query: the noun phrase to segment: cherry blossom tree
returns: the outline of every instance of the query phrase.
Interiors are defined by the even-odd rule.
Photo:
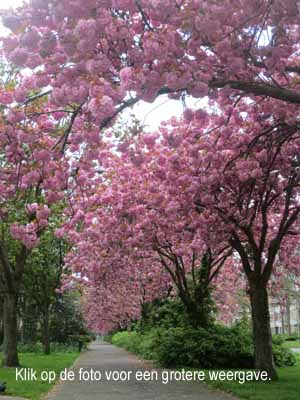
[[[18,79],[18,72],[8,70],[4,73],[0,89],[1,114],[0,119],[0,224],[1,228],[0,241],[0,283],[1,291],[4,295],[3,316],[4,337],[3,346],[3,365],[8,366],[18,365],[17,344],[17,304],[23,274],[27,258],[33,248],[38,245],[40,235],[47,226],[51,217],[51,206],[63,198],[62,190],[66,187],[66,171],[68,167],[59,150],[54,148],[57,141],[55,129],[59,128],[43,109],[43,105],[29,98],[30,90],[21,92],[15,88],[15,83]]]
[[[71,220],[57,233],[62,236],[66,231],[75,248],[69,256],[68,264],[91,284],[99,289],[99,283],[94,284],[96,276],[111,294],[117,292],[114,288],[115,284],[124,291],[128,291],[126,299],[130,298],[134,286],[123,282],[134,280],[145,282],[144,274],[152,277],[145,287],[147,291],[151,290],[158,297],[169,285],[175,288],[186,309],[192,324],[206,326],[211,317],[209,308],[211,285],[218,272],[232,252],[230,245],[223,242],[215,227],[213,232],[209,224],[202,224],[192,194],[198,178],[196,172],[198,160],[193,165],[184,146],[191,146],[190,131],[170,135],[168,130],[162,128],[160,135],[142,135],[138,140],[123,142],[118,147],[119,155],[111,151],[105,160],[103,150],[98,158],[102,163],[103,172],[101,178],[95,179],[79,186],[72,194]],[[110,301],[111,307],[115,304],[123,308],[123,304],[116,301]],[[101,293],[106,302],[111,295]],[[181,159],[178,153],[177,146],[180,146]],[[139,310],[142,303],[137,302]],[[160,271],[164,271],[164,280]],[[108,316],[107,310],[102,314]]]
[[[119,112],[141,100],[151,101],[161,94],[168,93],[172,96],[183,97],[188,94],[197,97],[207,96],[223,105],[233,104],[235,95],[269,97],[289,103],[289,110],[283,110],[292,118],[296,114],[299,101],[297,53],[299,40],[299,4],[293,0],[285,1],[280,0],[248,1],[241,0],[217,2],[193,0],[119,0],[99,2],[95,0],[64,0],[59,2],[52,0],[32,0],[13,15],[6,15],[2,21],[13,33],[3,41],[4,54],[13,64],[36,70],[31,83],[35,88],[44,89],[41,94],[48,93],[50,104],[57,106],[77,105],[76,116],[83,115],[83,120],[99,128],[108,125]],[[81,134],[70,128],[61,143],[81,141]]]
[[[232,117],[232,122],[214,131],[209,135],[203,135],[199,145],[204,153],[199,170],[199,193],[195,201],[203,218],[210,220],[217,216],[219,229],[223,224],[224,231],[228,233],[231,246],[239,256],[248,282],[251,303],[255,350],[255,368],[266,370],[271,378],[276,377],[275,369],[272,365],[272,350],[268,303],[267,286],[274,269],[274,265],[281,248],[288,245],[288,240],[299,235],[299,215],[300,211],[299,196],[299,128],[284,118],[277,117],[275,108],[272,115],[265,113],[269,106],[268,102],[256,107],[246,102],[236,109]]]
[[[298,56],[299,46],[299,4],[292,0],[241,0],[216,2],[195,0],[118,0],[108,1],[86,0],[32,0],[19,11],[4,18],[4,24],[14,33],[3,40],[3,50],[7,59],[16,66],[32,69],[32,74],[19,80],[14,91],[23,104],[18,112],[23,113],[28,104],[23,92],[34,91],[39,99],[44,99],[44,110],[56,120],[61,129],[55,146],[62,154],[68,145],[71,153],[81,152],[83,172],[79,173],[75,160],[70,170],[80,185],[90,178],[88,171],[97,155],[93,146],[100,142],[99,132],[113,122],[118,113],[141,100],[151,101],[162,94],[184,99],[187,94],[199,98],[208,96],[209,105],[218,107],[219,113],[227,117],[213,118],[213,127],[220,126],[219,130],[213,131],[199,150],[208,153],[201,161],[197,170],[199,191],[197,200],[192,188],[190,193],[196,204],[199,217],[219,232],[223,228],[221,244],[225,235],[230,235],[229,243],[240,256],[251,288],[255,338],[261,328],[263,332],[261,343],[256,343],[256,367],[268,370],[271,377],[275,375],[272,360],[267,308],[266,284],[272,272],[278,249],[298,217],[297,194],[297,153],[293,153],[291,143],[297,148],[298,105],[300,101]],[[244,111],[237,111],[238,103],[244,98]],[[136,152],[134,159],[137,164],[141,156]],[[265,313],[255,313],[260,307]],[[250,103],[253,108],[252,113],[247,107]],[[228,123],[233,116],[233,127]],[[197,129],[201,131],[199,119]],[[67,125],[64,121],[68,112]],[[8,101],[4,92],[4,102]],[[184,124],[179,131],[186,129]]]
[[[117,232],[118,242],[127,252],[131,250],[140,255],[140,249],[156,251],[162,263],[176,255],[178,260],[182,258],[186,271],[193,273],[187,261],[192,259],[190,251],[204,255],[203,250],[209,248],[219,249],[226,243],[239,257],[249,286],[255,349],[255,365],[257,369],[268,371],[270,378],[276,378],[276,373],[273,362],[267,287],[270,282],[281,249],[287,249],[287,254],[299,232],[299,148],[300,142],[298,125],[281,113],[281,106],[273,99],[257,105],[244,100],[224,115],[187,111],[184,119],[178,121],[174,119],[162,126],[160,134],[144,135],[141,139],[142,147],[134,147],[127,143],[121,145],[119,150],[123,152],[119,169],[115,164],[111,173],[111,182],[101,196],[96,194],[88,200],[95,211],[88,216],[82,214],[82,220],[94,222],[98,212],[100,216],[90,232],[98,231],[99,225],[105,230],[108,243],[99,238],[105,249],[109,248],[109,243]],[[133,174],[127,162],[128,157],[136,168]],[[101,212],[107,208],[109,215],[105,217]],[[111,218],[112,225],[106,225],[106,218]],[[117,177],[115,181],[113,171],[117,171]],[[273,113],[268,113],[272,103]],[[155,181],[149,180],[155,176]]]

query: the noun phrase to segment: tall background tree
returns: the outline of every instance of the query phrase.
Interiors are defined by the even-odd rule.
[[[24,341],[33,341],[37,339],[35,334],[37,322],[41,323],[42,339],[45,354],[50,354],[50,323],[51,311],[60,296],[58,292],[61,286],[64,263],[64,258],[66,246],[61,240],[56,239],[53,235],[53,231],[48,230],[41,236],[39,246],[33,250],[27,261],[27,266],[23,275],[21,298],[22,298],[21,319],[25,329]],[[26,335],[26,327],[31,333]],[[30,314],[34,319],[30,322]]]

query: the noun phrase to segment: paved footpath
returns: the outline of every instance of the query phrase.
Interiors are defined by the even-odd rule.
[[[171,382],[167,384],[163,384],[161,380],[152,382],[138,381],[135,378],[136,371],[157,371],[133,355],[124,350],[101,341],[93,343],[86,352],[82,354],[75,364],[72,369],[78,378],[80,368],[87,370],[101,371],[103,375],[100,381],[91,382],[90,380],[86,382],[78,380],[58,383],[47,397],[47,400],[183,400],[234,400],[234,398],[228,394],[208,389],[205,385],[198,382]],[[104,378],[106,371],[132,371],[131,375],[131,379],[124,382],[112,382]],[[157,370],[159,374],[162,370]]]

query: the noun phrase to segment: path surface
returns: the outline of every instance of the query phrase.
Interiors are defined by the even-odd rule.
[[[205,385],[197,382],[175,382],[164,384],[160,380],[153,382],[140,382],[135,379],[135,371],[156,371],[134,356],[124,350],[101,341],[97,341],[90,346],[88,351],[82,354],[75,364],[73,368],[76,377],[78,377],[80,368],[87,370],[93,369],[102,372],[104,376],[106,371],[132,371],[133,378],[129,381],[121,382],[112,382],[102,377],[101,382],[84,382],[77,379],[72,382],[60,382],[50,393],[47,397],[47,400],[233,400],[232,396],[221,392],[208,389]],[[162,372],[158,370],[158,374]]]

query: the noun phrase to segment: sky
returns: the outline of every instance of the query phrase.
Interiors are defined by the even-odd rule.
[[[161,122],[170,118],[175,115],[175,116],[179,116],[183,110],[183,106],[181,102],[177,100],[172,100],[170,99],[165,95],[161,96],[152,103],[140,102],[134,106],[132,110],[126,110],[123,114],[123,118],[126,119],[128,118],[130,114],[134,114],[143,124],[145,126],[145,130],[150,131],[157,129]],[[23,0],[0,0],[0,10],[5,9],[14,8],[23,4]],[[187,98],[186,103],[188,107],[195,107],[196,100],[191,98]],[[6,32],[0,24],[0,35],[2,35]]]
[[[0,0],[0,9],[7,9],[7,8],[20,6],[23,2],[23,0]]]

